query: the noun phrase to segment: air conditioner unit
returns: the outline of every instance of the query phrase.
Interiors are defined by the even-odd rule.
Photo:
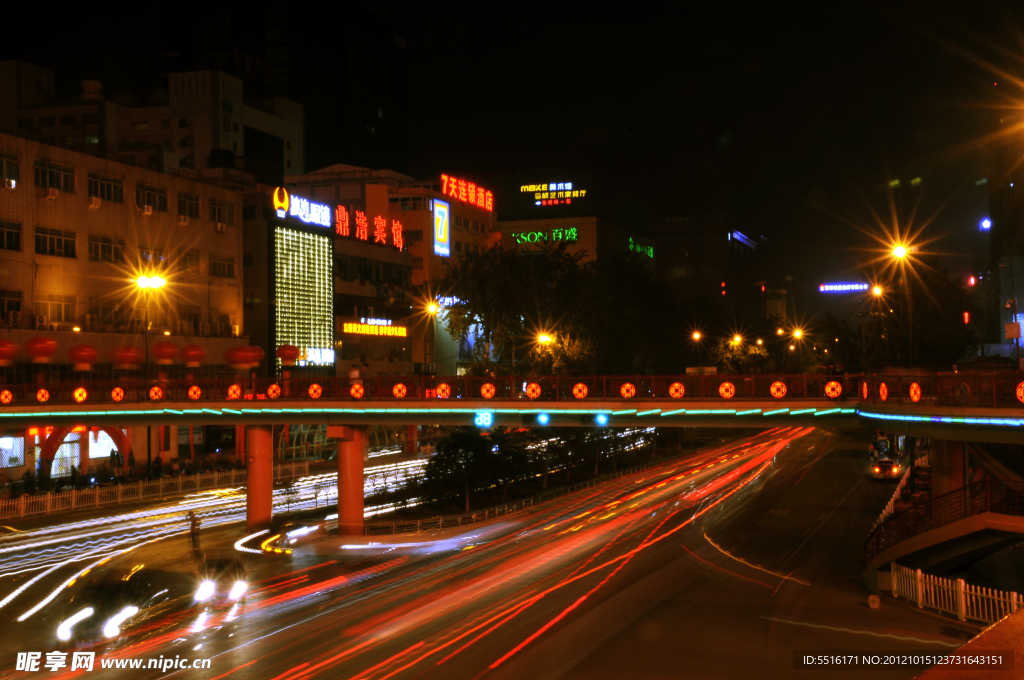
[[[185,320],[181,320],[179,319],[177,323],[177,334],[181,336],[192,335],[189,331],[189,322]]]
[[[231,328],[231,335],[234,337],[239,337],[240,335],[240,325],[232,325]]]
[[[36,317],[36,321],[35,326],[37,330],[44,330],[48,325],[49,321],[48,317],[40,315]]]
[[[59,324],[55,323],[48,323],[46,326],[47,330],[51,332],[54,332],[59,330]]]
[[[8,311],[6,314],[6,323],[7,327],[12,328],[18,328],[20,324],[20,318],[21,312],[17,311]]]
[[[147,216],[151,216],[153,213],[153,207],[149,205],[145,205],[143,208],[143,214]]]
[[[226,224],[224,223],[218,223],[220,222],[216,223],[216,232],[219,233],[224,233],[226,230]]]
[[[199,335],[206,337],[210,335],[210,324],[206,322],[199,322]]]
[[[48,187],[47,192],[46,199],[57,199],[59,195],[59,190],[54,187]]]
[[[17,183],[15,179],[4,179],[4,188],[12,190],[16,188]]]
[[[84,321],[85,330],[90,331],[95,331],[97,324],[97,316],[93,315],[87,314]]]
[[[102,203],[102,199],[97,196],[91,196],[89,206],[90,209],[97,209],[101,207]]]
[[[187,226],[189,223],[189,217],[185,215],[180,215],[179,218],[179,226]]]
[[[216,331],[215,335],[222,338],[225,334],[225,324],[219,322],[215,324],[215,329]]]

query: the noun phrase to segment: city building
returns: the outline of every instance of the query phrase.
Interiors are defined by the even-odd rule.
[[[656,275],[668,293],[678,300],[691,303],[696,301],[719,302],[728,313],[755,318],[751,315],[766,316],[768,297],[764,281],[762,256],[765,240],[758,236],[748,236],[735,228],[731,215],[719,210],[666,219],[650,228],[658,255]],[[772,310],[778,311],[778,292],[772,292]]]
[[[70,380],[80,375],[67,352],[75,345],[90,345],[98,354],[90,376],[120,375],[115,356],[119,347],[130,346],[154,360],[151,350],[158,341],[200,346],[206,352],[205,366],[192,372],[215,376],[225,373],[224,350],[245,343],[239,264],[242,256],[241,194],[196,176],[189,178],[157,172],[6,134],[0,134],[0,166],[3,176],[0,205],[0,337],[23,347],[30,338],[42,336],[56,340],[57,350],[46,370],[30,364],[24,350],[15,365],[0,369],[3,381],[13,384]],[[68,473],[71,463],[83,470],[81,452],[86,440],[77,434],[54,462],[53,475]],[[32,452],[22,449],[20,454],[4,454],[0,467],[9,478],[17,478],[31,467]],[[154,432],[152,452],[167,452],[166,462],[177,457],[178,438],[166,429]],[[128,441],[145,462],[146,433],[128,429]],[[158,277],[164,284],[147,290],[139,286],[140,277]],[[19,442],[24,433],[2,432],[0,438]],[[184,366],[161,367],[160,372],[182,374]]]
[[[100,81],[82,80],[82,94],[68,101],[55,101],[56,82],[54,72],[24,61],[0,61],[0,127],[43,143],[163,171],[186,169],[202,171],[215,167],[245,171],[264,184],[281,185],[284,175],[304,172],[304,113],[301,105],[283,97],[251,98],[245,94],[242,79],[214,70],[168,73],[166,87],[155,90],[142,105],[136,96],[120,92],[105,97]]]
[[[594,260],[607,253],[615,252],[642,260],[653,269],[655,256],[654,242],[647,235],[647,214],[642,201],[637,196],[594,173],[556,170],[509,173],[494,176],[500,201],[501,216],[499,224],[502,248],[527,251],[564,242],[569,253],[584,253],[584,260]]]

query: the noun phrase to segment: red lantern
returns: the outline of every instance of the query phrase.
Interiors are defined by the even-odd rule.
[[[74,364],[74,370],[79,371],[90,371],[98,356],[97,350],[92,346],[85,344],[72,346],[67,352],[68,359]]]
[[[202,347],[198,345],[187,345],[180,350],[181,357],[187,368],[197,368],[205,358],[206,354],[206,350]]]
[[[52,338],[37,336],[26,341],[24,346],[26,351],[30,356],[33,363],[49,363],[51,357],[56,353],[57,347],[57,342]]]
[[[171,365],[179,352],[177,346],[168,341],[162,341],[154,344],[151,351],[156,358],[157,365]]]
[[[0,366],[11,366],[18,354],[19,348],[17,344],[9,340],[4,339],[0,339]]]
[[[300,354],[299,348],[293,345],[289,345],[285,344],[278,347],[276,351],[277,357],[281,360],[282,366],[294,366],[296,360]]]
[[[116,349],[114,355],[115,364],[120,368],[131,369],[143,362],[144,354],[143,349],[131,346],[121,346]]]
[[[262,349],[256,346],[244,346],[242,347],[233,347],[226,350],[224,356],[227,363],[238,369],[254,368],[258,365],[265,355]]]

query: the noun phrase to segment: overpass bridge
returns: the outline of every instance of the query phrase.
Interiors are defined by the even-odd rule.
[[[968,374],[925,373],[837,376],[818,375],[552,376],[469,376],[447,377],[383,376],[354,383],[343,377],[259,379],[247,376],[231,380],[145,380],[129,370],[115,380],[95,380],[85,371],[73,382],[0,385],[0,429],[54,428],[41,447],[42,456],[55,451],[71,427],[107,427],[119,449],[126,445],[120,426],[228,424],[245,426],[251,527],[270,522],[271,425],[280,424],[327,423],[330,436],[339,440],[339,526],[354,531],[362,527],[362,427],[375,424],[493,426],[728,427],[763,428],[783,425],[831,427],[852,430],[883,428],[894,433],[964,441],[1024,443],[1024,375],[1016,373]]]

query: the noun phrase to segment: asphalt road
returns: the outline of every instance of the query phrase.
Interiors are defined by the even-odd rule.
[[[880,609],[870,609],[861,580],[863,540],[895,485],[868,479],[864,445],[816,430],[792,428],[768,433],[491,522],[412,536],[348,539],[316,531],[295,538],[292,555],[245,554],[251,588],[244,605],[210,612],[194,604],[186,589],[196,564],[184,536],[169,536],[113,557],[97,570],[158,568],[172,591],[162,609],[143,623],[126,626],[119,638],[79,650],[97,652],[96,668],[89,676],[129,678],[183,677],[291,680],[310,678],[667,678],[834,677],[836,669],[793,670],[793,650],[950,650],[977,630],[886,600]],[[14,675],[16,652],[54,650],[56,626],[68,616],[73,584],[39,607],[52,590],[39,581],[1,608],[0,674]],[[209,670],[100,670],[101,663],[120,659],[160,659],[210,659]],[[242,535],[236,524],[204,531],[204,546],[230,546]],[[842,670],[844,677],[914,677],[921,668]]]

